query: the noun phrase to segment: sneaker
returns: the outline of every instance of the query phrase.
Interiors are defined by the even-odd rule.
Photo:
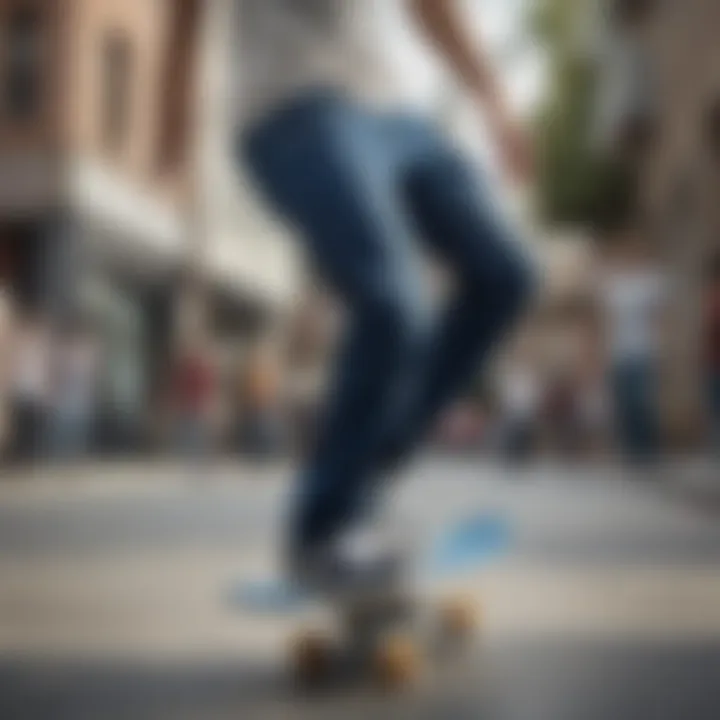
[[[405,586],[407,566],[407,554],[399,544],[393,544],[378,533],[363,532],[351,534],[331,544],[305,548],[291,553],[289,565],[290,579],[304,592],[335,600],[370,600],[391,595]]]

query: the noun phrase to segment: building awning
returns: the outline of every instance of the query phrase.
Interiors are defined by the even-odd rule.
[[[70,206],[94,231],[93,236],[99,250],[130,262],[143,264],[152,259],[166,263],[178,263],[186,250],[183,218],[177,205],[170,200],[159,197],[95,161],[81,160],[75,162],[69,170],[66,191]]]
[[[17,215],[37,214],[55,205],[60,195],[61,187],[59,166],[49,155],[35,152],[21,152],[13,153],[3,152],[0,162],[0,211],[5,217]]]

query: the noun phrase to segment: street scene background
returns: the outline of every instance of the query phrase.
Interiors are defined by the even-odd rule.
[[[343,322],[342,310],[299,253],[291,232],[269,213],[231,150],[229,1],[0,0],[0,593],[0,716],[10,718],[382,717],[601,718],[715,718],[720,708],[720,524],[720,89],[719,8],[709,0],[512,0],[465,3],[537,148],[537,182],[521,192],[506,189],[482,125],[450,79],[433,103],[435,117],[488,175],[542,277],[532,310],[434,428],[421,454],[392,489],[391,512],[420,537],[477,511],[502,519],[510,530],[509,550],[465,588],[484,607],[476,654],[459,669],[392,701],[365,693],[300,701],[289,689],[284,668],[293,621],[262,622],[226,605],[225,592],[244,577],[273,572],[296,469],[312,447]],[[452,276],[428,259],[427,281],[440,303],[452,290]]]

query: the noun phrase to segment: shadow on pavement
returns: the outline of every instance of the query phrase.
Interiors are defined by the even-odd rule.
[[[490,720],[653,720],[717,720],[720,709],[720,643],[653,643],[633,644],[626,641],[555,641],[547,640],[505,642],[463,662],[462,666],[438,675],[420,688],[395,697],[359,690],[310,696],[295,690],[281,669],[267,661],[261,665],[248,660],[178,667],[134,666],[104,662],[76,664],[11,660],[0,662],[0,717],[6,720],[256,720],[300,720],[321,718],[349,720],[373,718],[455,720],[486,718]]]

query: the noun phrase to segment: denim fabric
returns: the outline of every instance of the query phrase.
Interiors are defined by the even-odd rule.
[[[641,459],[651,457],[658,451],[659,432],[657,385],[656,369],[650,361],[638,358],[615,363],[612,372],[613,400],[615,409],[616,429],[620,446],[625,455],[631,459]]]
[[[240,151],[269,202],[296,229],[313,263],[348,308],[348,328],[316,446],[299,484],[294,527],[296,542],[307,543],[324,542],[347,524],[360,519],[387,467],[404,459],[427,432],[439,411],[466,386],[491,348],[526,303],[533,283],[529,266],[471,164],[429,123],[416,116],[377,114],[333,93],[320,92],[297,99],[246,133],[240,140]],[[457,287],[447,306],[437,312],[429,306],[422,266],[422,246],[440,256],[456,273]]]

